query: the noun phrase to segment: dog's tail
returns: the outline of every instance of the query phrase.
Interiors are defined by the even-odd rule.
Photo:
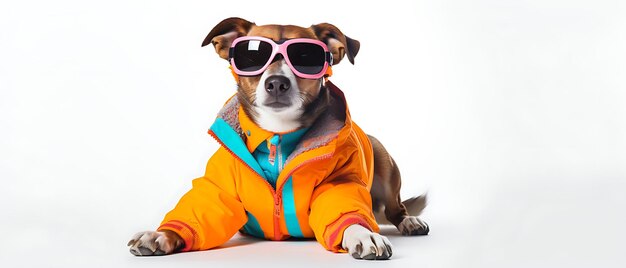
[[[402,202],[405,207],[406,207],[407,211],[410,216],[419,216],[425,208],[427,205],[427,194],[424,194],[419,196],[410,198]]]
[[[427,193],[419,196],[410,198],[401,202],[405,207],[409,216],[419,216],[427,205]],[[377,223],[380,224],[391,224],[387,219],[384,213],[384,209],[379,209],[374,211],[374,215]]]

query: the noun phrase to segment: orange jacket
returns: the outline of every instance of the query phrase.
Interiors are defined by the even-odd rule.
[[[259,165],[251,154],[258,145],[273,134],[258,127],[250,120],[240,106],[236,96],[232,97],[221,110],[209,133],[222,145],[208,162],[204,176],[194,180],[192,189],[184,195],[174,209],[166,215],[158,230],[173,230],[185,240],[184,251],[209,249],[223,244],[238,231],[255,236],[273,240],[283,240],[292,237],[314,238],[327,249],[336,252],[345,252],[341,247],[343,232],[349,225],[358,224],[378,233],[378,227],[374,219],[370,194],[373,176],[373,152],[368,136],[351,120],[343,93],[331,83],[327,82],[331,97],[335,102],[333,107],[340,107],[322,115],[309,129],[287,160],[277,179],[276,190],[267,182]]]

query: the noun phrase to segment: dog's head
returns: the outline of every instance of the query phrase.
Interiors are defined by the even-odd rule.
[[[270,64],[262,73],[253,75],[239,75],[238,84],[238,98],[247,115],[262,128],[274,132],[285,132],[302,127],[307,127],[328,107],[328,93],[323,86],[323,77],[315,78],[302,78],[295,73],[281,54],[277,54],[274,58],[270,59]],[[245,36],[255,36],[269,39],[277,44],[281,44],[288,40],[302,38],[318,40],[324,43],[332,56],[331,62],[338,64],[346,56],[352,64],[360,46],[359,42],[344,35],[338,28],[331,24],[325,23],[313,25],[308,28],[290,25],[264,25],[260,26],[240,18],[228,18],[219,23],[212,29],[203,42],[202,47],[213,43],[216,53],[223,59],[230,60],[234,50],[230,47],[237,38]],[[250,42],[251,46],[258,50],[258,44]]]

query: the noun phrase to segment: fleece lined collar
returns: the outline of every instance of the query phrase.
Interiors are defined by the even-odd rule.
[[[238,100],[236,95],[231,98],[219,112],[215,122],[212,126],[209,132],[224,146],[229,150],[244,160],[264,141],[271,137],[274,134],[260,128],[246,115]],[[332,104],[328,111],[322,114],[310,128],[298,144],[293,152],[287,160],[286,164],[302,153],[322,147],[335,145],[340,131],[344,128],[351,128],[351,122],[345,99],[343,92],[330,82],[326,82],[327,90],[330,90],[332,100]]]

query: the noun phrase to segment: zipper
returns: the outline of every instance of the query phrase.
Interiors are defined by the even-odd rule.
[[[283,161],[282,146],[279,145],[277,148],[278,160],[277,175],[278,173],[279,175],[283,168]],[[278,175],[277,178],[278,180]]]
[[[209,131],[209,134],[228,152],[239,161],[267,185],[273,196],[274,200],[274,215],[273,219],[274,223],[274,240],[281,240],[285,235],[282,234],[280,228],[280,217],[282,210],[282,192],[285,184],[284,182],[275,190],[269,182],[248,165],[238,156],[227,147],[216,135],[213,131]],[[329,153],[324,155],[318,156],[307,160],[299,164],[290,171],[286,177],[287,178],[291,177],[294,172],[303,166],[312,162],[318,161],[330,158],[333,156],[333,153]],[[277,184],[279,179],[277,178]]]
[[[213,131],[209,131],[209,133],[220,145],[222,147],[246,167],[254,174],[266,184],[268,188],[271,192],[274,199],[274,240],[279,240],[283,236],[280,232],[280,227],[279,223],[280,217],[280,207],[281,201],[277,193],[268,181],[257,173],[257,172],[248,165],[238,156],[227,147],[216,135]]]
[[[329,153],[309,159],[299,164],[290,171],[287,176],[284,177],[288,178],[297,170],[301,167],[312,162],[313,162],[330,158],[333,156],[333,153]],[[281,188],[282,190],[282,186],[281,184]]]

